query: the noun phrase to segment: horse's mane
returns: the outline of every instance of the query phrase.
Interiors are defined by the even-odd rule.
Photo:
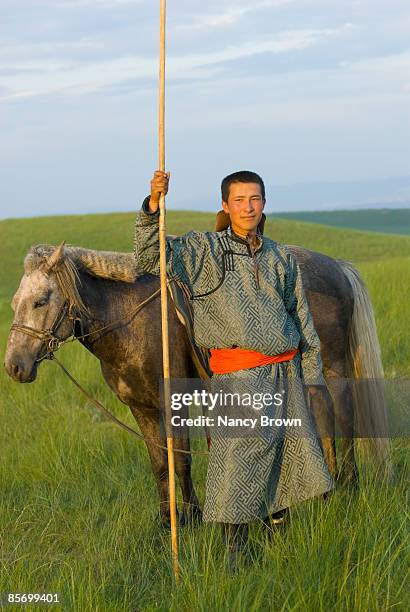
[[[133,253],[124,253],[93,250],[70,246],[64,246],[64,260],[53,269],[61,291],[70,304],[75,305],[80,314],[88,315],[88,310],[81,297],[79,289],[81,282],[79,272],[84,271],[94,277],[130,283],[134,282],[138,276],[143,275],[142,271],[137,270]],[[24,260],[25,273],[29,274],[46,263],[48,259],[55,251],[57,247],[50,245],[38,245],[31,248]]]
[[[64,251],[66,260],[73,265],[76,270],[78,276],[78,271],[84,271],[94,277],[123,282],[132,283],[140,276],[143,275],[143,271],[137,269],[135,259],[133,253],[126,253],[106,251],[101,251],[72,246],[65,246]],[[25,272],[29,274],[43,264],[47,258],[51,256],[56,247],[51,245],[38,245],[32,247],[25,258],[24,264]]]

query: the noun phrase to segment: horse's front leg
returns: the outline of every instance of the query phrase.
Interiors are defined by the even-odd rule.
[[[178,450],[189,451],[190,447],[189,438],[175,438],[174,442],[175,456],[175,467],[179,481],[183,498],[183,506],[182,513],[179,520],[181,526],[197,523],[202,521],[202,513],[192,480],[191,471],[192,458],[190,454],[177,452]]]
[[[161,437],[159,422],[157,414],[144,414],[144,408],[131,407],[132,412],[139,425],[141,432],[146,439],[146,444],[150,459],[152,469],[158,489],[160,500],[160,508],[159,515],[162,526],[168,529],[171,523],[170,516],[169,487],[167,450],[158,446],[159,445],[166,447],[166,438]]]

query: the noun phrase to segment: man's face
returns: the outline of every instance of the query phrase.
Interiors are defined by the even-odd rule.
[[[228,202],[222,201],[223,210],[230,215],[231,224],[233,231],[241,235],[246,236],[246,234],[254,234],[261,218],[265,202],[262,197],[261,188],[258,183],[231,183],[229,190]]]

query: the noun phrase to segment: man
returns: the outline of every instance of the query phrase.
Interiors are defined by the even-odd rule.
[[[243,171],[226,176],[221,185],[223,210],[229,217],[229,226],[220,232],[202,232],[192,231],[174,239],[167,239],[167,275],[184,283],[191,295],[194,323],[194,337],[197,344],[210,350],[210,365],[216,386],[226,384],[244,391],[255,392],[284,391],[285,399],[281,407],[273,406],[262,408],[265,416],[293,417],[304,421],[300,434],[288,433],[279,438],[272,428],[258,430],[258,434],[247,436],[218,435],[212,438],[207,475],[204,521],[219,522],[233,562],[247,539],[247,525],[252,520],[272,521],[293,504],[329,491],[334,486],[311,422],[304,387],[313,395],[324,384],[319,339],[315,330],[303,288],[300,270],[295,258],[286,247],[261,234],[261,225],[266,198],[263,180],[255,172]],[[156,171],[151,182],[151,194],[145,199],[135,223],[135,254],[138,267],[150,273],[159,274],[158,206],[161,193],[168,193],[169,173]]]

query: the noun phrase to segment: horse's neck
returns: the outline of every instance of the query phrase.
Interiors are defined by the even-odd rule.
[[[81,316],[81,323],[76,326],[75,334],[83,345],[95,354],[94,345],[99,335],[98,331],[119,315],[115,311],[114,302],[111,295],[110,286],[110,282],[102,279],[98,279],[82,273],[81,276],[81,286],[80,293],[84,303],[87,308],[89,316]]]
[[[76,326],[76,335],[85,347],[101,360],[106,360],[108,350],[112,349],[112,336],[109,332],[112,322],[116,328],[116,342],[122,343],[121,334],[115,324],[126,318],[134,309],[136,305],[144,299],[147,292],[152,292],[150,283],[138,286],[138,284],[130,286],[122,282],[113,281],[92,277],[82,273],[81,278],[81,296],[89,312],[89,318],[82,317],[82,330],[80,325]],[[129,333],[124,327],[123,342],[129,343]],[[84,339],[79,338],[84,335]]]

